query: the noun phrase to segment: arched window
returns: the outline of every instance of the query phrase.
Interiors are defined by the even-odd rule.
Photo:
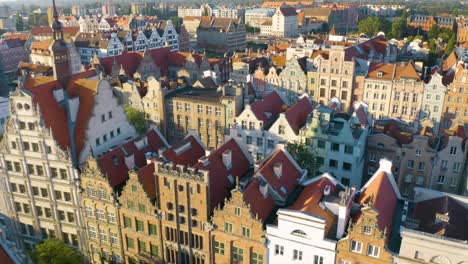
[[[300,230],[295,230],[291,233],[295,235],[306,236],[306,233],[304,231]]]

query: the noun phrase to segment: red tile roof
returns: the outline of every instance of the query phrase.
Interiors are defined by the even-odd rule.
[[[36,26],[32,28],[31,33],[34,36],[52,36],[53,34],[51,27],[45,26]],[[64,35],[68,35],[73,36],[77,35],[79,33],[80,29],[79,27],[63,27],[62,30]]]
[[[28,76],[26,79],[24,86],[26,90],[32,94],[34,104],[39,108],[46,127],[52,129],[53,135],[58,144],[65,150],[70,149],[70,141],[66,110],[64,105],[60,105],[54,98],[53,91],[59,89],[60,85],[50,77],[45,77],[39,76],[35,78]]]
[[[273,91],[262,99],[250,105],[251,112],[252,110],[257,119],[263,121],[263,126],[265,126],[278,115],[283,111],[285,104],[280,96],[277,91]]]
[[[209,163],[205,163],[201,161],[194,166],[196,169],[209,171],[209,178],[210,212],[217,206],[222,203],[229,194],[231,188],[236,179],[241,177],[246,174],[250,167],[250,162],[247,156],[248,154],[244,153],[235,139],[231,139],[215,150],[207,157]],[[225,166],[223,159],[223,155],[227,152],[229,152],[231,156],[231,163],[229,167]],[[229,181],[228,176],[232,176],[233,183]]]
[[[149,152],[157,153],[160,148],[168,147],[167,143],[158,130],[154,128],[146,132],[144,136],[138,138],[128,142],[116,148],[105,154],[97,160],[103,174],[107,176],[110,185],[113,187],[120,185],[128,179],[128,171],[135,168],[128,168],[124,158],[133,155],[134,163],[134,167],[139,168],[146,167],[147,162],[145,154]],[[145,137],[147,138],[147,145],[140,149],[134,144]],[[144,173],[148,173],[145,170]]]
[[[278,149],[273,151],[271,155],[267,159],[263,161],[255,175],[256,177],[260,177],[269,184],[269,185],[278,195],[284,199],[286,199],[296,186],[297,186],[298,182],[302,176],[303,172],[297,164],[292,158],[289,153],[282,149]],[[281,175],[279,178],[274,172],[274,167],[281,164]],[[286,194],[282,190],[282,186],[286,190]]]
[[[466,217],[468,214],[468,209],[466,208],[466,204],[462,204],[462,202],[447,195],[443,195],[443,196],[419,202],[416,205],[413,212],[413,218],[420,220],[419,230],[429,233],[461,240],[465,241],[468,240],[468,218]],[[447,216],[447,222],[441,219],[437,219],[437,215],[443,216]]]
[[[293,130],[296,135],[298,135],[299,131],[305,124],[307,120],[308,115],[312,112],[313,108],[308,96],[305,96],[302,98],[292,106],[285,111],[285,116],[289,124]]]
[[[152,162],[141,168],[138,172],[138,178],[143,187],[144,190],[147,194],[150,199],[152,199],[156,198],[156,182],[154,172],[155,174],[155,166],[153,162]]]
[[[442,61],[442,71],[445,72],[449,71],[451,68],[455,67],[455,66],[457,62],[457,58],[454,50],[447,58]]]
[[[250,205],[250,210],[254,216],[258,216],[260,220],[264,223],[275,209],[276,205],[274,201],[270,195],[263,196],[260,192],[259,187],[260,189],[260,180],[256,177],[246,188],[243,193],[244,199],[245,202]]]
[[[171,162],[175,165],[193,166],[197,163],[199,159],[205,155],[205,151],[204,147],[200,141],[192,135],[189,135],[175,145],[163,152],[163,157],[167,160]],[[180,150],[178,154],[177,152]]]
[[[385,125],[383,132],[385,134],[397,140],[398,144],[402,145],[403,144],[408,144],[412,142],[413,138],[412,134],[402,131],[398,125],[393,122],[389,122],[389,123]]]
[[[322,208],[319,203],[320,203],[324,194],[325,187],[328,186],[330,187],[330,193],[334,193],[337,190],[342,189],[341,185],[337,184],[337,182],[332,180],[326,176],[322,175],[318,180],[313,182],[305,187],[297,199],[288,209],[301,211],[309,213],[315,216],[321,217],[326,220],[325,233],[325,237],[333,226],[336,219],[334,214],[328,210]]]
[[[15,264],[15,262],[13,260],[8,254],[3,247],[4,246],[0,246],[0,262],[3,264]]]
[[[403,64],[399,64],[396,66],[395,79],[396,80],[400,80],[401,78],[410,79],[414,79],[418,81],[421,81],[421,79],[419,75],[416,70],[413,62],[408,62],[410,63]]]
[[[101,65],[106,73],[106,74],[110,75],[112,72],[112,67],[114,63],[114,59],[118,67],[122,67],[128,76],[133,76],[143,58],[143,54],[136,52],[125,52],[121,54],[113,57],[107,57],[99,59]]]
[[[371,201],[373,205],[373,208],[377,210],[379,214],[377,220],[379,227],[382,231],[385,229],[387,230],[387,240],[391,233],[395,211],[398,200],[400,197],[393,175],[389,174],[384,171],[377,171],[369,181],[364,186],[361,190],[361,194],[358,200],[358,202],[362,207]],[[357,222],[362,212],[358,212],[353,221]]]
[[[393,80],[393,79],[395,72],[395,64],[379,63],[370,63],[367,78],[383,79],[388,80]]]

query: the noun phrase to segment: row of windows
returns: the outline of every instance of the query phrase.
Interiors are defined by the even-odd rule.
[[[157,246],[153,244],[150,243],[150,251],[148,252],[148,250],[146,246],[146,242],[141,240],[137,240],[137,244],[138,246],[137,250],[142,253],[146,253],[150,253],[152,256],[159,256],[159,251]],[[127,237],[126,238],[127,249],[135,249],[135,241],[133,238]]]
[[[366,255],[372,257],[378,258],[379,256],[380,251],[380,247],[369,244],[367,248],[367,250]],[[353,240],[352,239],[350,246],[350,251],[356,253],[362,253],[362,251],[363,243],[359,241]]]
[[[113,232],[109,232],[110,235],[108,237],[108,233],[107,231],[103,229],[97,228],[99,233],[99,240],[104,243],[106,243],[106,244],[110,242],[113,245],[118,245],[119,243],[119,241],[118,234]],[[88,228],[88,234],[90,239],[98,239],[97,233],[96,231],[96,227],[90,226]]]
[[[238,247],[232,246],[231,251],[232,260],[240,262],[244,261],[244,249]],[[264,256],[261,254],[253,252],[251,252],[250,259],[250,263],[253,264],[263,264],[264,262]],[[213,245],[215,254],[224,255],[225,255],[225,244],[221,242],[217,241],[214,241]]]
[[[27,169],[27,173],[30,174],[40,176],[44,176],[45,174],[44,167],[41,165],[26,164]],[[68,174],[66,169],[59,169],[52,167],[50,169],[50,175],[53,179],[54,178],[60,177],[60,179],[68,179]],[[20,162],[16,162],[6,161],[6,167],[8,171],[21,172],[22,172],[22,168]]]
[[[251,228],[249,227],[241,226],[241,235],[242,237],[250,239],[251,237]],[[233,234],[235,231],[234,226],[233,224],[229,222],[225,222],[224,225],[224,232],[227,233]]]
[[[145,224],[145,222],[141,220],[135,219],[134,218],[135,226],[135,231],[145,233],[152,236],[156,236],[157,234],[157,229],[155,224],[147,223]],[[133,227],[133,223],[132,218],[128,217],[129,216],[125,216],[123,217],[124,223],[124,227],[127,228],[131,228]],[[146,230],[145,232],[145,227],[146,225]]]
[[[114,130],[111,130],[109,133],[109,138],[112,139],[116,136],[118,136],[122,133],[121,132],[120,128],[117,128],[115,133]],[[106,143],[108,139],[108,135],[106,134],[102,136],[102,143],[104,144]],[[100,137],[95,139],[96,146],[100,146],[101,144],[101,139]]]
[[[190,247],[198,249],[203,250],[204,246],[204,244],[203,237],[199,235],[191,233],[191,234],[185,231],[181,230],[177,231],[175,228],[167,227],[166,225],[165,230],[165,240],[170,241],[178,243],[182,245],[190,246]]]
[[[90,218],[95,218],[98,220],[102,221],[106,221],[110,223],[114,223],[116,222],[115,215],[113,212],[107,212],[107,214],[104,210],[100,209],[96,209],[95,212],[92,207],[90,207],[86,206],[85,208],[86,216]]]
[[[221,108],[219,107],[205,106],[198,104],[197,107],[197,113],[201,114],[202,112],[203,114],[203,110],[205,107],[205,113],[208,115],[212,115],[213,113],[213,108],[215,111],[215,116],[221,116]],[[184,103],[184,109],[187,113],[188,112],[191,110],[191,104],[187,103]],[[181,111],[182,109],[182,103],[180,102],[176,102],[176,109],[177,111]],[[173,103],[171,102],[168,103],[168,107],[171,111],[173,108]]]
[[[341,100],[347,100],[348,91],[341,91]],[[334,89],[330,89],[330,98],[338,96],[337,95],[337,91]],[[326,89],[322,88],[320,90],[319,96],[322,97],[326,97]]]
[[[89,197],[93,197],[97,198],[101,200],[106,200],[109,198],[106,191],[102,188],[98,188],[97,190],[94,188],[90,186],[89,186],[87,187],[86,188],[86,192]]]
[[[261,147],[263,147],[264,143],[264,139],[261,137],[256,138],[251,136],[246,136],[246,144],[254,144],[255,141],[256,146]],[[272,149],[275,147],[275,143],[274,140],[267,139],[267,147],[268,149]],[[283,133],[284,135],[284,126],[279,126],[281,130],[279,132]],[[242,135],[238,134],[238,137],[242,137]]]

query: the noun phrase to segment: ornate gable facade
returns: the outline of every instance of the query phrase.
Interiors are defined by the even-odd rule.
[[[87,252],[92,262],[99,262],[103,258],[109,261],[113,261],[120,262],[123,258],[123,254],[120,241],[120,230],[117,218],[118,216],[118,203],[113,189],[110,185],[107,176],[102,174],[97,162],[93,157],[90,157],[82,171],[80,186],[83,191],[81,202],[83,213],[84,227],[88,230],[87,243],[88,245]]]
[[[361,215],[356,225],[351,222],[348,228],[348,233],[346,237],[338,241],[337,246],[337,252],[336,263],[373,263],[377,264],[382,263],[393,263],[393,255],[387,248],[386,242],[387,230],[381,230],[378,225],[377,218],[379,213],[374,209],[372,204],[369,204],[361,209]]]
[[[263,223],[259,216],[253,214],[249,204],[244,199],[243,193],[239,190],[239,186],[231,192],[231,198],[225,200],[223,209],[219,206],[215,209],[211,220],[214,229],[211,233],[211,237],[213,248],[212,256],[213,255],[214,263],[250,263],[254,264],[266,263],[267,250],[265,236],[265,231],[263,227]]]
[[[132,263],[132,261],[140,261],[150,263],[154,263],[160,260],[162,247],[161,242],[162,241],[160,219],[156,213],[157,211],[156,201],[152,195],[146,192],[144,184],[141,182],[140,177],[155,177],[152,173],[154,170],[154,164],[149,164],[138,172],[130,171],[129,178],[119,198],[120,206],[119,216],[122,229],[122,241],[124,249],[125,263]],[[154,179],[148,181],[148,185],[152,184],[155,185]]]

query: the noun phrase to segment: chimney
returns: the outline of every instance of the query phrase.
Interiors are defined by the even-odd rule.
[[[392,162],[389,160],[385,158],[384,159],[380,159],[379,164],[379,171],[383,171],[387,173],[392,174]]]
[[[147,165],[148,164],[149,164],[153,161],[151,160],[152,158],[152,153],[150,152],[146,152],[145,155]],[[130,168],[127,163],[127,157],[125,157],[125,161],[127,165],[127,169],[128,167],[130,170]],[[133,162],[134,162],[134,158],[133,158]],[[133,154],[131,156],[133,157]]]
[[[276,177],[279,178],[282,176],[282,163],[278,162],[274,164],[274,166],[273,170]]]
[[[226,169],[230,169],[232,165],[232,150],[228,149],[224,151],[222,155],[223,163],[225,165]]]
[[[346,228],[350,215],[350,211],[352,206],[352,202],[354,199],[355,191],[355,187],[350,187],[352,188],[347,188],[345,191],[340,193],[340,196],[341,200],[339,204],[338,213],[337,227],[336,238],[340,240],[343,236],[345,232]]]

